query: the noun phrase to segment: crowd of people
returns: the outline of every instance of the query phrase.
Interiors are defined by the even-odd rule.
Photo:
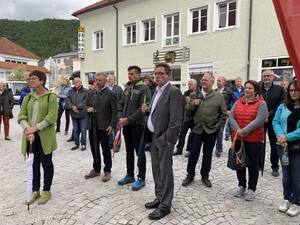
[[[297,80],[279,85],[273,84],[274,74],[272,70],[263,70],[261,83],[249,79],[243,84],[241,77],[236,78],[233,87],[229,87],[225,77],[220,75],[217,79],[210,73],[204,73],[199,84],[196,79],[190,79],[187,83],[188,90],[181,94],[180,90],[170,84],[171,70],[167,64],[162,63],[156,65],[154,72],[154,81],[151,76],[141,77],[141,69],[137,66],[129,66],[128,71],[128,81],[124,90],[116,84],[116,76],[99,73],[95,74],[95,81],[87,89],[83,87],[80,77],[74,77],[71,84],[68,78],[61,78],[59,93],[53,94],[45,87],[46,75],[39,71],[34,71],[29,74],[28,85],[23,91],[21,107],[18,120],[23,129],[22,150],[24,156],[29,150],[34,154],[32,195],[28,205],[38,200],[38,204],[45,204],[51,197],[51,188],[54,171],[52,160],[52,153],[57,147],[55,134],[61,131],[61,116],[65,113],[66,122],[64,134],[68,136],[70,116],[73,124],[72,135],[68,140],[74,142],[73,151],[80,148],[83,152],[87,147],[87,133],[93,160],[91,171],[83,177],[89,179],[101,176],[103,170],[102,182],[111,180],[112,158],[112,148],[114,152],[119,151],[120,143],[114,142],[121,130],[124,136],[126,152],[126,173],[116,182],[122,186],[130,183],[132,191],[138,191],[146,185],[146,159],[145,150],[150,149],[153,178],[155,185],[155,199],[145,204],[146,209],[156,209],[148,215],[150,219],[158,220],[170,213],[174,191],[173,158],[183,154],[186,148],[187,164],[187,175],[182,182],[182,186],[188,186],[193,182],[196,175],[195,170],[201,150],[203,151],[200,174],[202,183],[209,188],[213,185],[209,175],[212,165],[213,154],[219,158],[224,154],[223,141],[234,141],[235,149],[245,148],[245,166],[236,170],[237,180],[237,188],[232,196],[245,197],[246,201],[254,201],[259,175],[259,170],[263,170],[267,134],[271,150],[270,157],[272,176],[276,177],[280,174],[279,161],[282,167],[283,204],[279,206],[279,211],[291,216],[299,215],[300,209],[300,94]],[[9,119],[12,115],[13,101],[11,93],[4,88],[4,84],[0,82],[0,114],[3,118],[5,130],[5,139],[9,141]],[[44,173],[43,190],[40,194],[40,163],[43,167]],[[135,177],[135,164],[138,172]],[[212,89],[216,80],[216,89]],[[246,174],[248,170],[248,184]]]

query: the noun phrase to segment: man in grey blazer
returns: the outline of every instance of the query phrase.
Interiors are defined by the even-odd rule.
[[[171,71],[168,64],[161,63],[156,65],[154,73],[157,87],[151,102],[150,108],[143,104],[142,109],[143,112],[149,112],[147,123],[148,132],[150,133],[152,138],[151,145],[151,156],[153,177],[155,184],[155,192],[156,198],[154,201],[146,203],[145,207],[149,209],[156,208],[156,210],[149,214],[149,218],[153,220],[158,220],[169,214],[173,197],[174,187],[174,181],[172,165],[173,164],[172,157],[174,146],[178,138],[183,118],[183,104],[182,95],[179,89],[171,85],[170,80]]]

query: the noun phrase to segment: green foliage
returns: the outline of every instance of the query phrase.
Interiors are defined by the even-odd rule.
[[[4,36],[14,42],[31,51],[43,59],[47,58],[56,54],[61,53],[75,51],[74,47],[75,45],[77,49],[77,30],[80,24],[78,20],[45,19],[38,21],[20,21],[16,20],[0,19],[0,37]]]
[[[12,74],[9,76],[9,80],[14,81],[24,81],[25,79],[26,72],[25,68],[26,67],[21,65],[19,66],[18,66],[14,69]]]

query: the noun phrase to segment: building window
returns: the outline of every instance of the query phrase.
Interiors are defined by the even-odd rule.
[[[143,33],[142,41],[145,42],[154,41],[155,39],[155,19],[148,19],[150,20],[146,20],[142,21],[142,28],[143,32],[142,35]]]
[[[94,43],[93,47],[94,45],[94,50],[102,50],[103,48],[103,31],[96,31],[98,32],[94,32],[94,38],[93,43]]]
[[[207,21],[208,15],[207,17],[208,12],[208,8],[207,7],[203,7],[201,8],[193,9],[190,11],[191,19],[191,32],[189,33],[198,33],[207,31]]]
[[[205,72],[206,73],[213,73],[213,64],[211,63],[206,63],[204,64],[193,64],[189,65],[189,77],[195,79],[197,82],[197,86],[200,90],[201,86],[201,80]]]
[[[165,38],[164,45],[167,46],[177,45],[179,44],[180,34],[179,36],[180,22],[180,18],[179,13],[175,13],[177,14],[168,15],[164,17],[165,23],[165,32],[164,36]]]
[[[262,59],[260,75],[259,79],[261,79],[262,72],[267,69],[269,69],[273,70],[274,74],[274,83],[280,85],[282,80],[285,80],[292,81],[294,74],[293,67],[289,58],[290,57],[278,57],[274,58],[266,58]]]
[[[57,59],[57,63],[60,64],[61,60],[59,59]]]
[[[222,29],[226,28],[235,27],[237,24],[237,0],[233,1],[224,2],[217,4],[218,16],[218,29]]]
[[[136,44],[136,23],[131,24],[125,25],[125,34],[126,39],[125,44],[127,45]]]

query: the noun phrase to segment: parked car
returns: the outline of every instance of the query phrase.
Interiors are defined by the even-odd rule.
[[[18,104],[19,98],[20,100],[20,95],[21,91],[27,84],[27,82],[23,81],[7,81],[6,83],[8,84],[8,88],[11,89],[12,92],[14,97],[14,104]]]

